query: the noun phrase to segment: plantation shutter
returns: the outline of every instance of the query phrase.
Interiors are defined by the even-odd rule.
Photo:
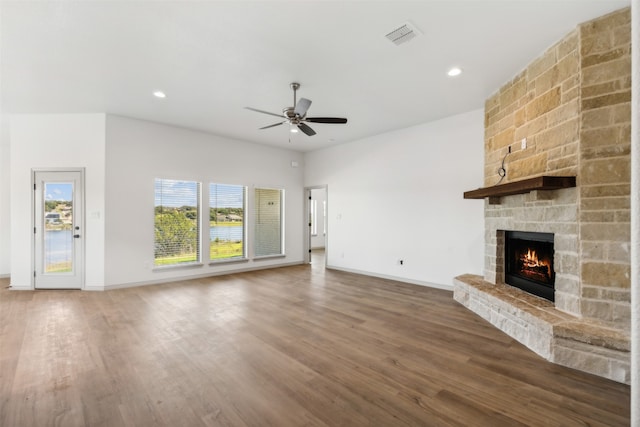
[[[200,239],[199,235],[200,211],[200,182],[163,179],[155,179],[154,222],[154,265],[159,266],[168,266],[200,262]]]
[[[245,202],[246,188],[239,185],[229,185],[210,183],[209,188],[209,214],[210,260],[217,261],[241,258],[245,258]]]
[[[255,190],[254,214],[255,220],[255,233],[254,240],[255,257],[280,255],[284,255],[283,240],[283,208],[284,190],[257,188]]]

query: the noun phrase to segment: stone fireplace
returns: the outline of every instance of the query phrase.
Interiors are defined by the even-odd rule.
[[[485,267],[483,276],[464,275],[453,279],[455,299],[548,360],[625,383],[630,381],[629,351],[630,313],[630,125],[631,121],[630,12],[627,8],[580,25],[548,50],[485,102],[485,173],[484,188],[490,195],[485,197]],[[544,262],[552,265],[553,290],[540,298],[514,286],[510,255],[505,255],[506,239],[512,230],[528,236],[539,232],[553,236],[553,257],[546,261],[530,261],[534,271],[544,275]],[[507,186],[542,176],[575,177],[575,185],[564,188],[536,187],[515,192],[499,191]]]

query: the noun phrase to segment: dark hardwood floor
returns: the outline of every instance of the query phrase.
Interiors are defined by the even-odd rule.
[[[0,279],[0,426],[55,426],[451,426],[628,426],[630,387],[546,362],[454,301],[450,292],[325,269],[317,255],[312,266],[299,266],[104,292],[58,291],[8,291],[8,280]]]

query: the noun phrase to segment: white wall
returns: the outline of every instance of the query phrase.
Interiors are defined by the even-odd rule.
[[[450,289],[453,276],[466,273],[482,274],[483,267],[484,227],[483,200],[463,200],[463,192],[483,186],[484,116],[482,109],[424,124],[305,154],[305,186],[328,185],[328,219],[327,266],[415,283],[433,285]],[[405,265],[398,265],[401,258]]]
[[[85,230],[85,288],[102,288],[104,283],[104,219],[105,157],[105,114],[78,114],[74,115],[10,115],[10,167],[11,263],[11,286],[16,289],[32,289],[32,254],[33,232],[32,217],[33,207],[32,168],[85,168],[85,204],[87,215]]]
[[[311,235],[311,248],[316,249],[325,248],[325,235],[323,232],[324,219],[323,204],[327,198],[325,188],[319,188],[315,189],[311,189],[311,198],[316,201],[317,211],[317,215],[316,219],[317,223],[317,235]]]
[[[233,271],[299,263],[303,262],[303,175],[301,169],[291,167],[292,160],[302,164],[302,153],[274,148],[166,125],[109,115],[107,119],[106,190],[106,286],[113,287],[159,282],[179,278],[195,277]],[[154,178],[183,179],[203,182],[203,190],[209,182],[249,186],[249,213],[252,206],[254,187],[285,188],[285,245],[286,257],[219,265],[188,268],[153,270],[153,237]],[[252,241],[249,235],[249,249]],[[249,227],[250,234],[254,231]]]
[[[10,221],[10,172],[9,117],[6,115],[0,115],[0,277],[7,277],[10,273],[10,236],[11,232]]]

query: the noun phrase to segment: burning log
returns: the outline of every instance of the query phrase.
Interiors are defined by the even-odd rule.
[[[518,269],[522,275],[528,276],[540,280],[548,281],[550,278],[550,266],[547,262],[539,260],[535,250],[527,249],[527,253],[522,253],[518,261]]]

